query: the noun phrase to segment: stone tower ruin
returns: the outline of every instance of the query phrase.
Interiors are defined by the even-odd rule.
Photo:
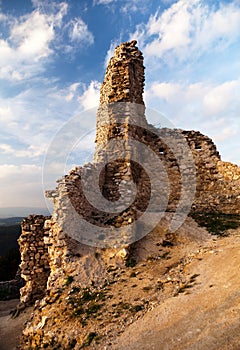
[[[46,196],[52,201],[54,208],[51,218],[32,216],[24,220],[20,240],[22,275],[27,282],[26,286],[21,290],[21,302],[26,303],[32,302],[47,290],[62,284],[68,274],[74,275],[81,285],[104,278],[104,268],[97,258],[96,250],[99,254],[111,250],[111,256],[118,256],[118,251],[124,248],[121,253],[122,258],[126,257],[128,246],[141,237],[140,231],[145,228],[146,222],[140,221],[150,206],[150,214],[163,211],[170,211],[174,213],[178,210],[192,212],[213,212],[229,214],[240,213],[240,168],[236,165],[222,161],[216,147],[210,138],[197,131],[188,131],[163,128],[158,129],[147,123],[143,98],[144,78],[143,55],[136,46],[136,40],[118,45],[109,63],[101,89],[99,106],[97,116],[96,147],[93,162],[75,168],[59,180],[56,189],[47,192]],[[97,275],[91,275],[91,267],[95,263]],[[38,231],[40,232],[37,240],[33,239]],[[192,202],[188,202],[188,198],[193,198]],[[104,205],[98,206],[102,200]]]

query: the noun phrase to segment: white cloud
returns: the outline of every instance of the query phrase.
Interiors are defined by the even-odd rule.
[[[115,0],[94,0],[94,5],[107,5],[111,3],[117,1]]]
[[[61,129],[65,130],[64,138],[60,140],[58,158],[64,162],[67,160],[60,155],[64,143],[64,149],[71,145],[72,136],[77,137],[93,129],[95,122],[96,111],[86,114],[82,114],[83,108],[90,108],[98,104],[99,92],[100,84],[94,80],[89,86],[85,87],[85,91],[82,92],[84,85],[80,82],[75,82],[64,88],[59,88],[55,86],[42,85],[37,87],[33,87],[22,92],[17,96],[6,98],[0,98],[0,133],[4,135],[0,144],[0,151],[1,159],[3,164],[0,168],[1,185],[0,198],[6,198],[6,202],[0,205],[7,206],[30,206],[44,206],[44,196],[42,190],[42,165],[44,157],[47,153],[55,134]],[[92,138],[86,134],[78,148],[79,151],[76,156],[77,164],[81,164],[94,145]],[[48,174],[45,185],[48,188],[54,188],[57,177],[63,174],[64,166],[61,166],[61,172],[54,174],[53,178]],[[79,116],[75,122],[71,121],[73,116]]]
[[[11,164],[2,164],[0,167],[1,191],[1,200],[0,205],[4,207],[11,207],[14,203],[14,206],[25,206],[44,207],[45,205],[44,195],[43,193],[41,181],[42,170],[40,166],[28,164],[17,165]]]
[[[80,82],[76,82],[69,85],[64,88],[60,88],[57,86],[50,86],[44,85],[25,90],[16,96],[7,98],[0,98],[0,133],[4,135],[0,144],[0,151],[2,159],[14,161],[19,162],[19,161],[26,162],[33,161],[40,164],[55,133],[69,120],[76,115],[81,115],[82,109],[89,109],[98,106],[99,98],[100,82],[93,81],[87,86]],[[89,131],[88,121],[81,120],[81,130]],[[91,113],[91,127],[95,126],[95,113]]]
[[[130,16],[134,13],[138,12],[145,13],[149,10],[150,2],[151,4],[152,0],[94,0],[92,5],[104,5],[110,9],[115,10],[117,11],[115,12],[120,12],[127,16],[127,15]]]
[[[77,100],[80,94],[77,90],[78,83],[71,85],[64,90],[56,87],[42,86],[29,88],[16,96],[7,98],[0,98],[0,130],[5,136],[0,147],[2,157],[10,155],[12,159],[21,158],[23,160],[35,159],[40,160],[46,151],[49,143],[55,133],[66,120],[81,110],[80,104]]]
[[[141,24],[137,26],[135,33],[131,34],[131,38],[137,38],[144,51],[145,56],[150,57],[156,57],[175,60],[179,60],[192,59],[192,56],[198,56],[209,50],[221,50],[228,46],[240,37],[240,5],[236,2],[228,4],[223,3],[217,8],[207,2],[200,0],[180,0],[161,13],[157,13],[149,18],[147,24]]]
[[[43,74],[45,72],[48,65],[59,51],[68,55],[74,52],[79,48],[79,44],[90,45],[94,43],[94,36],[88,29],[87,24],[80,18],[76,18],[72,20],[64,22],[64,18],[68,12],[68,4],[65,2],[58,3],[38,0],[33,0],[33,5],[35,6],[35,10],[25,15],[18,17],[6,16],[0,12],[0,18],[4,23],[4,29],[0,41],[0,79],[6,80],[16,84],[23,83],[27,80],[34,79],[44,80]],[[65,99],[69,101],[73,98],[72,94],[72,90]],[[63,35],[65,39],[63,46]]]
[[[4,22],[8,21],[8,16],[4,15],[6,14],[0,13],[0,22]]]
[[[85,91],[82,96],[78,97],[80,98],[78,99],[80,103],[85,110],[88,109],[98,106],[99,102],[99,98],[100,88],[101,84],[100,83],[96,81],[92,81],[88,87]]]
[[[74,97],[76,93],[78,88],[80,85],[80,83],[74,83],[72,84],[71,84],[69,88],[69,92],[66,96],[65,98],[67,102],[73,101],[72,100]]]
[[[22,81],[37,76],[45,70],[47,64],[57,50],[66,51],[62,44],[61,38],[65,31],[70,31],[70,36],[69,40],[70,44],[66,42],[66,46],[69,52],[76,47],[70,41],[93,44],[93,35],[88,31],[85,23],[79,18],[64,24],[63,20],[68,11],[68,4],[64,2],[58,4],[38,1],[34,1],[34,6],[37,8],[32,12],[17,18],[12,17],[8,17],[0,13],[5,22],[5,26],[8,27],[9,35],[5,28],[4,33],[0,39],[0,74],[1,78],[15,82]]]
[[[79,82],[75,82],[77,83],[73,83],[66,87],[62,89],[56,89],[56,91],[52,91],[51,93],[51,97],[54,99],[62,100],[63,98],[66,102],[70,102],[79,97],[80,93],[78,88],[83,87],[83,84]]]
[[[9,180],[11,180],[17,176],[19,175],[26,176],[31,176],[39,174],[41,171],[41,167],[35,165],[29,164],[18,165],[10,164],[2,164],[4,165],[0,165],[0,178],[9,178]]]
[[[112,41],[105,57],[104,63],[104,67],[106,68],[108,64],[114,53],[114,51],[116,47],[117,46],[121,43],[121,39],[117,39]]]
[[[32,3],[36,10],[46,15],[50,18],[51,17],[54,22],[54,26],[61,27],[63,20],[64,16],[67,14],[68,10],[68,6],[67,2],[61,2],[58,4],[57,2],[53,2],[50,0],[32,0]]]
[[[1,144],[0,145],[0,151],[4,154],[15,156],[15,157],[34,158],[38,157],[42,155],[46,152],[47,146],[47,144],[41,145],[42,146],[37,146],[31,145],[24,149],[16,149],[12,147],[12,146],[8,144],[3,143]]]
[[[238,106],[238,110],[240,113],[240,105],[238,95],[239,97],[240,85],[240,81],[231,81],[223,83],[219,86],[215,87],[208,92],[204,97],[203,104],[207,115],[217,115],[228,112],[229,113]]]
[[[188,116],[181,115],[183,110],[185,112],[189,107],[194,112],[195,118],[197,115],[201,119],[211,117],[226,117],[227,122],[227,114],[229,115],[233,113],[237,116],[240,111],[240,102],[237,97],[240,90],[240,80],[235,80],[216,85],[202,82],[190,84],[170,83],[165,82],[163,83],[153,82],[150,87],[146,92],[146,98],[150,105],[156,96],[160,104],[164,104],[168,106],[172,112],[171,116],[173,115],[177,118],[181,116],[185,118]]]
[[[43,4],[43,0],[31,0],[32,3],[34,7],[41,7]]]
[[[13,116],[12,113],[10,106],[7,103],[5,106],[1,106],[0,104],[0,123],[3,122],[9,122],[9,121],[12,117]]]
[[[156,82],[152,83],[149,89],[145,92],[147,105],[155,108],[165,115],[177,128],[198,130],[214,139],[223,155],[225,160],[231,160],[238,163],[237,154],[227,150],[230,144],[239,144],[240,125],[239,121],[240,109],[240,102],[238,97],[240,89],[240,80],[235,80],[218,84],[214,84],[203,82],[190,84],[184,83],[171,83],[167,82],[161,83]],[[149,120],[152,116],[147,116]]]
[[[31,15],[26,17],[25,20],[20,23],[15,24],[12,29],[10,39],[11,42],[15,48],[15,52],[18,53],[21,58],[29,60],[31,59],[37,62],[39,60],[50,55],[52,51],[49,46],[54,37],[53,22],[45,15],[35,11]]]
[[[121,6],[120,11],[127,15],[127,14],[131,13],[138,12],[144,13],[148,11],[150,5],[150,1],[148,0],[127,0],[124,2],[126,3]]]
[[[8,38],[2,39],[0,41],[0,70],[1,78],[14,81],[17,81],[31,77],[39,73],[43,70],[44,63],[44,59],[48,58],[53,52],[51,45],[55,38],[55,28],[61,25],[63,16],[67,13],[67,6],[65,3],[61,3],[58,7],[58,11],[54,14],[46,14],[42,13],[38,10],[36,10],[31,13],[16,19],[9,18],[8,24],[10,28],[10,34]]]
[[[77,18],[73,20],[69,23],[70,30],[69,28],[69,36],[72,42],[75,42],[90,45],[94,43],[94,37],[92,33],[88,30],[88,27],[86,23],[80,18]]]
[[[149,18],[147,22],[138,24],[134,33],[130,34],[130,39],[138,39],[138,45],[143,52],[147,69],[145,98],[148,106],[154,107],[172,121],[178,128],[198,130],[213,138],[217,142],[224,159],[239,163],[239,158],[236,153],[239,143],[240,126],[239,121],[240,110],[239,93],[240,89],[239,72],[239,61],[237,55],[239,50],[240,28],[240,1],[225,2],[227,1],[211,2],[204,0],[185,0],[165,1],[170,5],[166,10],[157,12]]]

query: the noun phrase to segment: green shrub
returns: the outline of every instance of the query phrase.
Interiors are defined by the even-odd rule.
[[[226,236],[227,232],[226,231],[230,229],[237,229],[240,225],[240,215],[238,214],[233,214],[211,213],[191,213],[191,217],[200,225],[198,226],[206,227],[207,230],[212,234],[222,236]]]
[[[68,286],[74,281],[74,277],[72,276],[66,276],[65,281],[65,285]]]
[[[136,260],[135,259],[130,257],[130,258],[127,259],[125,265],[127,267],[132,267],[136,266]]]

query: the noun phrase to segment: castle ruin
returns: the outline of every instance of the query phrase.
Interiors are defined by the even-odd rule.
[[[109,62],[100,93],[100,103],[97,115],[96,147],[93,162],[72,169],[68,175],[63,176],[55,190],[49,191],[45,195],[54,203],[54,210],[51,217],[31,216],[22,222],[22,234],[19,240],[22,260],[21,264],[22,276],[27,283],[21,290],[21,302],[27,305],[42,297],[46,291],[63,283],[67,275],[77,273],[80,268],[79,282],[84,286],[90,282],[104,277],[104,264],[97,261],[96,252],[107,255],[105,247],[118,264],[127,256],[129,245],[142,237],[140,233],[145,224],[141,219],[149,204],[152,213],[168,211],[174,213],[178,210],[192,212],[212,212],[230,214],[240,214],[240,168],[236,165],[222,161],[212,140],[199,132],[156,128],[147,123],[143,98],[144,80],[143,56],[136,46],[136,41],[120,44],[115,50],[114,55]],[[96,208],[88,199],[85,192],[87,180],[90,184],[97,183],[96,187],[87,187],[90,197],[99,199],[97,191],[98,183],[105,200],[111,204],[110,210]],[[91,264],[97,264],[98,275],[91,275]],[[162,171],[155,167],[156,161],[160,162]],[[89,223],[89,233],[86,229],[85,222]],[[188,199],[193,196],[193,202],[188,202]],[[91,231],[92,225],[98,231]],[[189,155],[184,153],[187,148]],[[150,175],[145,169],[150,169]],[[150,184],[152,178],[155,184]]]

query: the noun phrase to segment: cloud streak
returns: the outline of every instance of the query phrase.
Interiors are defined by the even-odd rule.
[[[92,45],[94,42],[94,37],[92,33],[88,30],[88,27],[84,21],[80,18],[77,18],[73,20],[68,24],[69,28],[69,35],[71,42],[75,42],[79,44],[79,43],[88,45]]]
[[[14,164],[2,164],[0,167],[1,191],[0,207],[7,207],[12,205],[21,207],[24,206],[30,206],[45,207],[45,201],[43,192],[42,187],[42,181],[41,179],[42,171],[40,166],[25,164],[18,165]]]
[[[228,153],[229,149],[229,144],[239,144],[238,136],[240,132],[239,116],[240,114],[240,102],[238,96],[240,89],[240,79],[219,84],[214,84],[206,82],[201,82],[189,84],[185,83],[173,83],[167,82],[161,83],[157,82],[153,82],[145,94],[148,106],[153,106],[164,114],[168,118],[172,121],[175,126],[184,129],[191,129],[198,130],[213,138],[215,142],[219,142],[220,150],[224,158],[236,162],[240,160],[236,158],[236,154],[232,153]]]
[[[0,73],[1,79],[10,80],[12,83],[21,82],[39,75],[44,72],[47,65],[53,58],[54,54],[60,50],[68,53],[76,48],[79,43],[83,45],[92,45],[94,42],[94,36],[88,29],[87,25],[81,18],[77,17],[67,22],[64,19],[68,12],[68,4],[64,2],[58,4],[54,4],[44,7],[41,2],[34,2],[36,9],[30,13],[17,18],[7,17],[1,14],[2,18],[9,29],[9,35],[0,39]],[[62,36],[68,34],[68,42],[63,46],[61,43]]]
[[[200,56],[205,53],[210,49],[219,51],[223,50],[237,40],[240,36],[240,7],[238,3],[234,2],[229,4],[221,3],[218,8],[208,2],[201,0],[180,0],[161,13],[157,12],[151,16],[146,24],[139,24],[135,32],[131,34],[131,38],[137,38],[144,51],[146,57],[160,57],[165,61],[170,60],[171,62],[182,61],[188,59],[192,60],[192,56]]]

